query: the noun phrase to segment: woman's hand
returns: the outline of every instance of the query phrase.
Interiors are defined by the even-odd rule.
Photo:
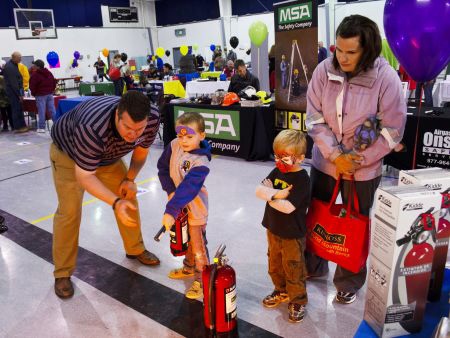
[[[340,154],[334,161],[335,166],[336,164],[336,172],[337,176],[341,175],[342,174],[344,179],[346,179],[353,175],[361,166],[361,164],[364,158],[362,156],[354,154]]]

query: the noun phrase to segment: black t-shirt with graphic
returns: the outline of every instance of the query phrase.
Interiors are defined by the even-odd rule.
[[[273,208],[267,202],[262,225],[276,235],[283,238],[303,238],[306,234],[306,213],[309,206],[311,197],[310,188],[310,180],[308,174],[304,169],[297,172],[282,173],[277,167],[266,177],[271,180],[275,189],[285,189],[289,185],[293,185],[289,195],[286,199],[296,208],[292,213],[288,214],[283,213]]]

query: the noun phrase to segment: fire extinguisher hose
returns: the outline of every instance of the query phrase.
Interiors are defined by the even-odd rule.
[[[214,296],[213,298],[213,296],[215,279],[217,270],[217,265],[218,264],[214,263],[211,270],[210,274],[208,290],[208,303],[209,307],[208,310],[210,326],[209,327],[210,331],[215,329],[215,301],[213,305]]]

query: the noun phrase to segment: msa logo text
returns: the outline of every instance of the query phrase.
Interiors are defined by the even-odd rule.
[[[392,202],[388,199],[382,195],[379,195],[379,196],[378,200],[382,203],[389,207],[391,207],[392,206]]]
[[[432,190],[441,190],[442,188],[442,184],[440,183],[431,183],[429,184],[425,184],[425,188],[426,187]]]
[[[414,183],[405,177],[402,177],[401,180],[402,183],[406,185],[410,185]]]
[[[175,107],[175,118],[179,117],[185,113],[195,111],[202,115],[205,121],[205,130],[207,137],[212,138],[237,141],[240,141],[240,134],[239,111],[225,111],[206,109],[193,109],[182,107]]]
[[[423,209],[423,204],[419,202],[415,203],[407,203],[403,206],[402,210],[405,211],[419,210]]]
[[[311,11],[311,3],[310,3],[280,8],[279,11],[279,23],[282,24],[311,20],[312,16]]]

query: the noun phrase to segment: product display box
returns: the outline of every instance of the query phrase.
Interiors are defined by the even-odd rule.
[[[433,262],[428,300],[433,301],[437,301],[440,299],[441,291],[444,279],[450,233],[450,170],[438,168],[430,168],[426,169],[402,171],[399,174],[399,185],[420,185],[425,186],[442,194],[442,201],[439,221],[437,222],[436,233],[436,245]]]
[[[413,186],[397,187],[378,188],[375,195],[374,210],[371,220],[371,242],[369,264],[368,285],[364,318],[380,337],[393,337],[421,331],[428,291],[425,286],[429,285],[431,270],[436,239],[435,227],[439,214],[442,197],[440,193],[421,186]]]

